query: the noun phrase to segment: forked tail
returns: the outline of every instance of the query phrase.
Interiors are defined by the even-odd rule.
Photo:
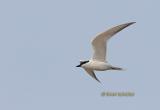
[[[111,67],[111,70],[125,70],[123,68],[117,67]]]

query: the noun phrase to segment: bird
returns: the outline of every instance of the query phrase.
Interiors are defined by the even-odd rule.
[[[125,23],[111,28],[99,34],[97,34],[95,38],[94,37],[92,41],[91,41],[93,52],[93,54],[90,60],[80,60],[80,64],[75,67],[81,67],[93,78],[99,82],[101,81],[96,77],[96,76],[94,72],[94,71],[98,71],[115,70],[123,70],[123,68],[112,66],[111,63],[110,65],[106,59],[106,54],[107,44],[110,38],[125,28],[137,22],[128,22],[130,23]]]

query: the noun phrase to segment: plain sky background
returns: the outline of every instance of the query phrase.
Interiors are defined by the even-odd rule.
[[[160,80],[160,69],[159,71],[160,62],[159,58],[160,54],[160,1],[158,0],[1,0],[0,3],[0,110],[107,110],[105,109],[114,110],[136,110],[134,109],[143,110],[159,110],[160,108],[159,101],[160,103],[160,86],[159,88]],[[108,45],[108,60],[110,64],[122,67],[126,69],[126,71],[114,71],[96,72],[96,74],[102,83],[101,85],[86,74],[83,69],[74,67],[79,64],[79,60],[89,60],[92,53],[90,42],[91,40],[96,34],[116,25],[133,21],[138,22],[119,33],[111,39]],[[115,92],[128,91],[136,92],[134,97],[102,97],[101,94],[104,91],[111,91]]]

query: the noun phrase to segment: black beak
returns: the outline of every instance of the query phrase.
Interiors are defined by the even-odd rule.
[[[75,66],[78,67],[82,67],[79,65]]]

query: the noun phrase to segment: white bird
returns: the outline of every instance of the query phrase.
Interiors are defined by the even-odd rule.
[[[100,82],[96,76],[94,72],[94,70],[98,71],[113,70],[123,70],[122,68],[116,67],[113,66],[109,64],[106,60],[106,45],[108,40],[114,35],[125,28],[135,23],[136,22],[129,22],[131,23],[127,23],[119,25],[108,30],[97,35],[92,41],[92,46],[94,53],[93,51],[93,55],[91,59],[86,61],[80,61],[80,64],[75,67],[81,67],[91,76],[99,82]]]

